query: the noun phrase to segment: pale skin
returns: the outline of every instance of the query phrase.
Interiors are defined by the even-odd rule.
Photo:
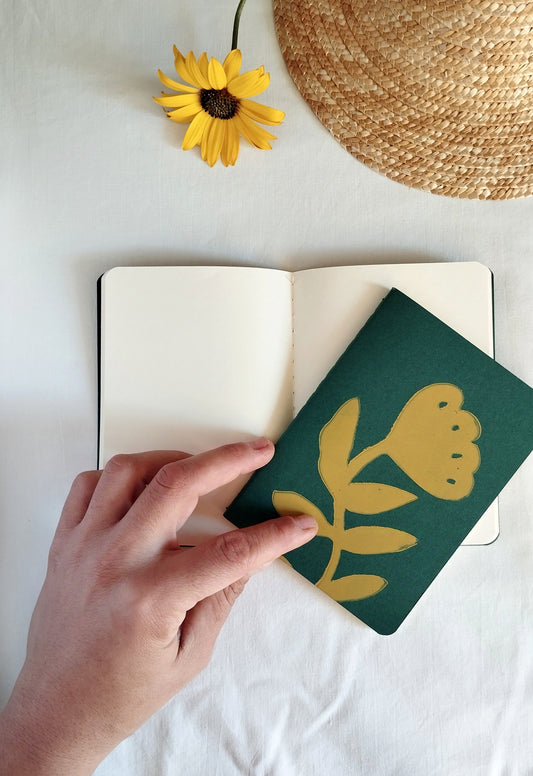
[[[311,516],[281,517],[246,529],[234,530],[192,549],[180,549],[175,534],[192,512],[200,496],[266,464],[273,456],[273,444],[262,439],[226,446],[191,457],[181,452],[158,451],[112,458],[103,471],[85,472],[76,478],[67,499],[50,550],[47,575],[31,621],[26,660],[7,705],[0,717],[0,776],[88,776],[118,743],[127,737],[207,665],[220,630],[249,576],[281,555],[309,541],[318,528]]]

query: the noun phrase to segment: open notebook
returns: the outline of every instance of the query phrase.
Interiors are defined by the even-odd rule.
[[[318,534],[311,542],[287,554],[288,562],[318,588],[379,633],[390,634],[396,630],[533,448],[533,389],[402,292],[392,288],[280,438],[273,459],[253,476],[225,513],[229,520],[241,528],[279,515],[309,513],[318,521]]]
[[[391,288],[397,287],[491,357],[493,353],[492,276],[487,268],[474,262],[359,266],[314,269],[297,272],[243,267],[125,267],[108,271],[101,279],[101,328],[99,465],[103,465],[113,454],[159,448],[186,450],[193,453],[224,443],[264,435],[277,440]],[[180,537],[184,543],[193,543],[229,527],[222,513],[244,485],[244,479],[203,499]],[[498,535],[497,503],[493,503],[466,539],[466,543],[481,544],[492,542]]]

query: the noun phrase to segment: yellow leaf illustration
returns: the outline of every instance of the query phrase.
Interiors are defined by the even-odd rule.
[[[388,527],[376,526],[358,526],[344,531],[341,540],[342,549],[357,554],[375,554],[401,552],[417,544],[417,538],[413,535],[404,531]]]
[[[359,417],[360,405],[358,398],[352,398],[343,404],[327,424],[322,428],[319,438],[319,448],[320,452],[318,464],[319,473],[324,483],[333,496],[351,480],[347,471],[347,465],[353,446],[356,429]]]
[[[398,488],[382,483],[348,483],[342,492],[342,502],[345,509],[361,514],[375,514],[392,510],[407,504],[417,499],[416,495]]]
[[[322,591],[338,602],[359,600],[378,594],[387,584],[387,580],[377,575],[355,574],[332,580],[321,580],[316,584]]]
[[[279,515],[293,515],[308,514],[315,518],[319,527],[318,533],[324,536],[328,536],[331,532],[332,528],[321,511],[309,500],[296,492],[288,491],[274,491],[272,495],[272,500],[274,507]]]

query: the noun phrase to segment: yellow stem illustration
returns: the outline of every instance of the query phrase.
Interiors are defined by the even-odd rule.
[[[336,571],[340,558],[342,546],[340,540],[345,530],[345,515],[346,509],[339,496],[342,496],[342,491],[336,496],[333,494],[333,524],[331,533],[328,533],[333,545],[331,555],[327,565],[321,577],[316,584],[320,588],[322,584],[326,584],[331,582]],[[385,452],[384,445],[385,439],[374,445],[370,445],[349,461],[347,466],[348,480],[350,482],[370,463]]]
[[[381,455],[386,454],[385,445],[385,439],[377,443],[369,446],[364,449],[358,454],[350,460],[347,466],[348,480],[350,482],[371,462]]]
[[[333,528],[331,537],[333,546],[331,555],[327,565],[321,577],[316,584],[319,588],[322,583],[327,583],[331,581],[339,563],[341,551],[341,547],[336,541],[343,533],[345,529],[344,523],[345,513],[344,507],[339,503],[337,499],[334,499],[333,506]]]

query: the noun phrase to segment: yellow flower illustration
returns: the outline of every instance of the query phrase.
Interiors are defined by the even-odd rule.
[[[445,500],[459,500],[469,495],[474,487],[474,473],[479,469],[481,458],[479,448],[474,442],[481,435],[481,425],[476,416],[462,408],[464,399],[462,391],[453,384],[437,383],[426,386],[415,393],[403,407],[385,438],[352,456],[361,407],[358,397],[347,400],[320,431],[318,468],[320,476],[333,500],[332,520],[304,496],[292,491],[274,491],[271,497],[278,514],[312,514],[318,524],[318,535],[331,540],[331,556],[316,586],[338,601],[355,601],[381,593],[388,581],[379,575],[358,574],[336,577],[342,552],[363,555],[404,552],[418,543],[417,536],[392,527],[363,524],[347,528],[345,522],[346,511],[363,515],[375,515],[399,509],[417,499],[416,494],[382,482],[354,481],[364,469],[378,457],[388,455],[406,475],[431,495]]]
[[[285,116],[283,112],[248,99],[263,92],[269,86],[270,76],[262,67],[239,75],[242,59],[240,50],[233,48],[222,63],[213,57],[209,60],[205,51],[197,60],[192,51],[185,56],[174,46],[176,72],[186,84],[172,80],[159,70],[158,75],[162,83],[179,94],[162,93],[162,97],[154,97],[155,101],[164,107],[168,118],[179,123],[190,123],[183,140],[182,149],[187,150],[199,145],[202,158],[212,167],[219,157],[225,166],[234,165],[238,155],[240,134],[256,148],[271,149],[270,141],[276,137],[257,124],[279,125]]]
[[[480,454],[478,446],[474,442],[481,435],[481,426],[475,415],[461,408],[464,400],[462,392],[457,386],[450,384],[434,384],[425,387],[412,396],[402,409],[385,440],[381,444],[381,452],[388,454],[403,471],[422,488],[436,497],[451,500],[458,500],[470,494],[474,485],[474,474],[480,466]]]

